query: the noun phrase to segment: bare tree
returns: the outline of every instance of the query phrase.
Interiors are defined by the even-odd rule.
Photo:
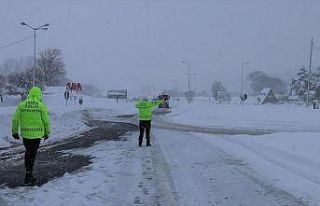
[[[12,72],[12,73],[8,75],[8,80],[9,84],[20,88],[26,88],[30,87],[30,86],[32,82],[32,70],[27,70],[25,71],[18,71]]]
[[[6,85],[6,77],[4,75],[0,75],[0,92],[1,92],[2,88],[3,90]]]
[[[22,57],[20,58],[8,58],[4,59],[0,66],[0,70],[2,75],[7,76],[12,72],[21,71],[25,70],[31,61],[33,59],[30,57]]]
[[[65,65],[63,61],[62,54],[62,50],[53,48],[49,48],[44,51],[40,52],[38,62],[37,74],[40,81],[42,81],[47,85],[52,85],[59,84],[61,79],[64,79],[65,73],[66,75]]]

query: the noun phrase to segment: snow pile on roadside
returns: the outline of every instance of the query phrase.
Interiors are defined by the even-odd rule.
[[[301,130],[306,131],[320,131],[319,121],[320,123],[320,110],[313,110],[311,107],[307,108],[303,106],[283,104],[284,105],[271,105],[273,104],[262,105],[244,104],[246,105],[234,104],[217,104],[209,103],[208,99],[204,98],[196,98],[191,104],[187,104],[184,100],[176,101],[173,104],[172,112],[169,117],[165,117],[167,121],[171,121],[175,123],[207,127],[232,128],[268,129],[284,131],[297,131]]]
[[[174,106],[171,113],[165,117],[158,117],[159,121],[203,127],[233,128],[254,129],[267,129],[284,132],[277,132],[272,134],[256,136],[248,135],[213,135],[201,133],[193,133],[199,141],[204,141],[209,147],[218,148],[238,159],[243,165],[247,165],[263,177],[267,177],[270,183],[290,193],[311,205],[318,205],[320,201],[320,174],[319,176],[320,163],[319,159],[320,153],[319,147],[320,143],[319,135],[320,129],[320,110],[313,110],[312,107],[307,108],[303,105],[290,105],[286,104],[280,105],[261,105],[247,104],[243,105],[237,104],[217,104],[209,103],[207,99],[196,99],[190,105],[184,101],[174,102]]]
[[[205,141],[209,146],[218,147],[227,153],[236,158],[243,164],[248,166],[264,177],[268,178],[270,184],[274,185],[281,188],[299,198],[310,205],[318,205],[320,202],[320,177],[319,172],[320,166],[319,155],[320,157],[319,144],[320,144],[319,133],[307,132],[285,132],[259,136],[238,135],[234,136],[218,136],[196,133],[193,134],[201,141]]]
[[[15,107],[9,106],[7,107],[0,107],[0,121],[1,119],[0,128],[0,148],[2,147],[6,147],[10,146],[11,143],[9,143],[14,141],[12,137],[11,139],[11,126],[12,116],[15,110]]]
[[[44,91],[43,99],[48,108],[51,124],[52,134],[48,141],[48,143],[59,140],[68,136],[82,131],[88,128],[85,123],[87,120],[85,115],[94,115],[94,119],[105,119],[119,115],[131,114],[135,114],[136,110],[134,106],[134,103],[130,102],[121,101],[118,103],[114,100],[102,98],[96,98],[85,96],[83,96],[83,104],[81,105],[75,102],[69,101],[67,104],[64,98],[64,87],[49,87]],[[11,138],[11,123],[13,115],[17,105],[17,103],[14,105],[0,107],[0,119],[2,119],[0,126],[0,148],[9,146],[14,143],[21,144],[21,141],[17,141]]]
[[[128,114],[135,113],[135,109],[132,102],[120,101],[116,104],[116,100],[103,98],[96,98],[87,96],[79,95],[73,93],[69,96],[83,97],[83,104],[79,105],[77,101],[70,100],[66,103],[64,96],[64,91],[65,91],[64,87],[47,87],[44,93],[43,99],[47,103],[49,111],[52,111],[53,113],[60,114],[71,111],[91,109],[93,108],[96,109],[108,110],[109,113],[107,113],[104,115],[113,116],[123,114]]]
[[[46,205],[50,206],[59,205],[71,206],[88,205],[102,206],[107,205],[150,205],[153,203],[154,189],[154,180],[149,177],[151,172],[147,170],[152,163],[150,162],[151,150],[144,150],[136,146],[135,142],[137,134],[127,136],[128,141],[115,141],[103,142],[92,147],[75,151],[72,153],[94,156],[93,164],[71,174],[67,173],[62,177],[51,181],[40,187],[21,187],[13,189],[7,188],[0,191],[0,206],[2,198],[3,205],[10,205],[23,206],[27,202],[31,205]]]

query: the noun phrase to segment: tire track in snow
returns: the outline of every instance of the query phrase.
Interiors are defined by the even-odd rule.
[[[135,132],[130,134],[126,140],[116,145],[113,149],[117,156],[111,158],[111,160],[115,166],[108,171],[112,177],[108,184],[110,194],[106,197],[111,199],[110,204],[119,205],[134,205],[138,206],[145,205],[163,205],[174,206],[179,205],[175,194],[175,190],[170,172],[169,171],[167,163],[162,154],[162,151],[155,137],[152,137],[153,143],[152,147],[140,147],[136,146],[138,134],[139,133]],[[124,194],[127,196],[120,201],[119,197]]]
[[[167,122],[160,119],[156,119],[158,120],[154,121],[153,126],[156,128],[170,130],[178,131],[191,132],[206,133],[216,135],[252,135],[256,136],[261,135],[265,135],[280,132],[320,132],[320,130],[316,128],[305,129],[301,128],[300,129],[295,127],[294,129],[281,129],[277,128],[277,129],[248,128],[236,128],[217,126],[208,127],[204,126],[196,126],[184,124],[180,124],[175,122]]]
[[[240,173],[245,177],[255,183],[259,185],[263,188],[266,195],[271,197],[279,202],[279,205],[295,205],[299,206],[308,205],[299,199],[290,194],[282,189],[275,186],[270,182],[269,181],[258,174],[252,169],[246,165],[242,163],[239,164],[239,160],[236,159],[232,156],[216,146],[212,144],[207,144],[209,143],[205,142],[199,138],[192,136],[191,138],[194,143],[196,144],[200,144],[204,147],[207,148],[207,152],[213,154],[213,155],[217,155],[222,159],[223,159],[225,163],[231,165],[229,164],[234,165],[233,169],[237,172],[235,173]]]
[[[161,137],[161,146],[164,147],[167,159],[170,158],[170,166],[176,168],[173,172],[174,182],[178,187],[178,196],[185,205],[196,205],[196,203],[203,205],[264,205],[268,206],[275,205],[284,205],[299,206],[307,205],[299,199],[278,187],[267,179],[257,173],[243,162],[233,156],[228,154],[217,146],[209,144],[200,138],[196,137],[191,133],[183,133],[167,130],[159,130],[161,135],[169,135],[166,137]],[[191,189],[185,189],[186,186]],[[193,197],[189,197],[192,193]]]
[[[261,146],[256,147],[246,144],[237,140],[233,140],[229,139],[227,140],[237,145],[239,145],[257,155],[261,157],[267,161],[282,168],[291,173],[299,176],[312,182],[320,185],[320,177],[314,175],[309,172],[308,171],[311,166],[319,171],[320,170],[319,163],[316,163],[309,160],[305,158],[300,157],[283,152],[279,150],[264,146],[259,145]],[[298,168],[290,164],[290,161],[292,161],[304,167],[305,168]]]
[[[256,148],[247,144],[242,143],[240,140],[227,138],[228,141],[241,146],[263,158],[268,161],[294,174],[302,177],[308,179],[308,180],[317,184],[320,184],[320,177],[313,175],[306,171],[310,168],[312,168],[315,170],[320,170],[320,163],[311,160],[303,157],[287,153],[283,151],[273,148],[261,145],[256,145],[260,148],[256,150]],[[238,135],[242,134],[257,135],[269,134],[277,131],[265,130],[247,130],[229,129],[209,128],[193,126],[186,125],[173,123],[156,123],[156,127],[164,129],[174,130],[181,131],[189,132],[208,133],[215,135],[219,134],[224,135]],[[287,161],[288,159],[306,168],[300,169],[290,165],[290,162]],[[279,160],[280,157],[283,160]]]
[[[286,152],[279,149],[274,148],[264,145],[253,143],[257,146],[264,149],[265,151],[273,153],[278,155],[276,156],[281,156],[282,159],[290,159],[290,161],[294,161],[294,162],[307,167],[314,168],[314,169],[319,171],[320,169],[320,162],[316,162],[304,157],[303,157]]]
[[[179,205],[177,195],[176,196],[177,193],[175,188],[173,179],[170,173],[170,170],[165,158],[163,152],[159,143],[154,135],[152,135],[153,144],[151,150],[152,158],[153,172],[153,176],[157,177],[156,180],[156,192],[154,196],[155,201],[153,205],[162,205],[164,204],[170,206],[174,206]]]
[[[205,133],[214,134],[235,135],[243,134],[252,135],[261,135],[270,134],[275,132],[274,130],[254,129],[247,129],[235,128],[237,129],[231,128],[227,128],[213,127],[211,128],[187,125],[175,123],[156,122],[152,125],[156,128],[162,129],[179,131],[190,132],[194,132]]]

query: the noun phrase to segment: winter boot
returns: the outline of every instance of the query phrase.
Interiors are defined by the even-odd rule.
[[[25,176],[25,180],[24,181],[26,185],[31,186],[35,185],[37,181],[37,179],[33,177],[32,172],[28,171],[27,171]]]

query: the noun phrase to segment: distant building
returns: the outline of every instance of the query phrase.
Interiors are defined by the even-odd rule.
[[[300,102],[301,100],[298,95],[291,95],[289,96],[288,97],[288,101],[291,102]]]
[[[220,104],[223,103],[228,103],[228,105],[231,101],[231,94],[225,91],[218,91],[217,94],[217,99]]]
[[[123,99],[127,100],[128,96],[128,93],[126,89],[121,89],[123,90],[108,90],[107,93],[107,98],[112,99],[116,99],[117,103],[119,100],[119,99]]]
[[[260,96],[258,98],[258,103],[261,104],[272,103],[274,104],[279,102],[279,100],[274,93],[271,88],[265,88],[260,92]]]

